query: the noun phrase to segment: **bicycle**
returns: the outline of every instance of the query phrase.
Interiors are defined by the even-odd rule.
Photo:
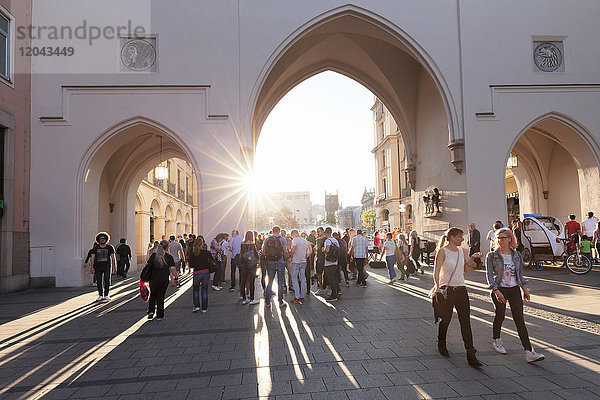
[[[586,257],[581,255],[580,251],[579,246],[575,240],[576,233],[567,238],[557,238],[557,242],[559,240],[564,242],[564,247],[565,249],[563,254],[565,258],[564,264],[571,272],[575,274],[582,275],[588,273],[592,268],[592,263],[590,259]]]

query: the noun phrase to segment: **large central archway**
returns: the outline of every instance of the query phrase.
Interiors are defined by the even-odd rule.
[[[369,11],[351,6],[345,6],[326,13],[306,23],[278,48],[266,65],[257,83],[251,106],[251,131],[255,145],[263,124],[276,103],[292,88],[300,82],[318,73],[329,70],[345,75],[361,83],[384,102],[401,129],[408,154],[407,167],[414,167],[417,155],[416,133],[423,129],[419,121],[424,101],[438,102],[445,122],[443,133],[453,151],[464,142],[456,113],[456,108],[444,79],[426,52],[405,32],[385,19]],[[457,168],[462,169],[461,148],[454,156]]]
[[[250,131],[252,135],[252,143],[255,147],[264,122],[277,103],[296,85],[312,76],[325,71],[333,71],[346,76],[362,84],[384,103],[396,122],[405,147],[406,156],[402,165],[398,165],[406,174],[414,192],[412,202],[417,215],[425,214],[420,192],[430,185],[444,184],[448,195],[445,200],[447,213],[438,218],[439,222],[448,221],[454,224],[466,225],[466,182],[453,171],[462,172],[464,160],[464,140],[462,131],[459,126],[456,106],[444,79],[431,58],[407,33],[387,20],[369,11],[353,6],[344,6],[321,15],[301,26],[275,51],[265,66],[256,84],[250,107]],[[428,225],[436,236],[445,224],[420,220],[415,224],[418,229]]]

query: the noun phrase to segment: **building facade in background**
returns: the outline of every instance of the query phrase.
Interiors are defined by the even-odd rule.
[[[196,175],[198,215],[195,231],[209,237],[223,230],[252,228],[247,178],[251,174],[253,154],[263,126],[274,106],[298,83],[328,69],[359,81],[381,100],[398,127],[377,144],[377,207],[390,228],[402,223],[399,213],[404,170],[411,190],[405,213],[421,236],[436,239],[450,226],[490,226],[491,221],[508,219],[506,168],[511,153],[518,158],[518,166],[511,168],[519,199],[519,214],[534,212],[564,218],[570,213],[600,212],[600,114],[593,105],[600,104],[600,48],[593,39],[600,34],[598,1],[554,2],[550,8],[544,0],[521,2],[434,2],[408,0],[401,2],[294,1],[264,2],[201,2],[190,0],[171,2],[36,0],[32,13],[27,14],[27,1],[1,1],[6,13],[37,26],[77,26],[113,27],[112,37],[56,39],[44,34],[32,40],[31,47],[72,48],[72,56],[33,58],[15,53],[14,64],[26,74],[31,64],[31,91],[23,90],[27,78],[1,83],[0,104],[10,117],[1,122],[15,161],[4,160],[4,198],[12,197],[2,220],[2,282],[28,282],[27,251],[20,251],[30,231],[31,272],[38,278],[52,280],[59,286],[78,286],[88,282],[82,267],[88,248],[100,227],[116,237],[136,238],[136,192],[149,171],[162,161],[177,157],[191,164]],[[314,149],[304,161],[325,163],[328,149]],[[436,188],[439,211],[431,212],[429,199]],[[27,115],[31,134],[31,147],[27,146]],[[399,150],[401,135],[405,156]],[[26,257],[15,266],[15,257]],[[126,27],[117,33],[114,26]]]
[[[407,218],[404,214],[407,210],[401,211],[400,204],[410,205],[411,199],[411,190],[409,182],[410,175],[415,170],[407,164],[406,152],[400,129],[389,111],[380,99],[375,98],[375,102],[371,110],[373,114],[374,128],[374,141],[375,145],[372,150],[375,164],[375,195],[374,199],[376,210],[376,228],[391,230],[405,226]]]
[[[193,169],[190,163],[182,159],[172,158],[162,163],[167,169],[167,179],[157,179],[154,168],[143,179],[136,194],[135,220],[136,228],[135,253],[140,264],[145,262],[146,252],[151,241],[160,240],[163,235],[168,239],[170,235],[196,234],[195,225],[198,217],[196,177]]]
[[[0,0],[0,294],[26,289],[42,282],[30,281],[30,262],[32,268],[40,269],[54,259],[54,247],[50,245],[41,250],[32,247],[30,256],[30,214],[29,210],[30,180],[30,131],[31,57],[17,57],[19,48],[31,46],[30,38],[16,38],[17,27],[31,25],[32,11],[32,0]],[[51,202],[46,202],[44,206],[46,213],[51,214],[57,212]],[[54,276],[49,276],[46,283],[52,285],[55,281]],[[48,184],[52,183],[52,177],[48,175]],[[46,244],[53,241],[48,238]]]
[[[294,219],[300,227],[309,225],[313,223],[313,217],[311,200],[309,191],[298,191],[294,192],[274,192],[264,193],[259,196],[256,201],[256,214],[262,223],[256,228],[265,229],[272,227],[274,223],[282,224],[282,228],[288,228],[292,226]]]

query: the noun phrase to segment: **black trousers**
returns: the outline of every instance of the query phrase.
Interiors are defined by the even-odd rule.
[[[220,284],[222,280],[222,275],[224,275],[223,267],[222,266],[222,262],[217,260],[216,263],[217,270],[215,272],[213,277],[213,281],[212,285],[215,286],[220,286]]]
[[[117,275],[125,277],[128,272],[130,268],[130,262],[128,258],[124,260],[119,260],[117,264]]]
[[[511,313],[516,326],[519,337],[525,350],[531,350],[532,348],[529,338],[527,329],[525,325],[523,313],[523,301],[521,297],[521,291],[519,286],[512,287],[498,287],[505,299],[510,305]],[[491,297],[495,307],[495,316],[493,324],[493,338],[496,339],[500,338],[501,327],[505,317],[506,303],[500,303],[496,298],[495,294],[492,293]]]
[[[110,287],[111,279],[111,265],[107,265],[103,266],[94,266],[96,280],[97,284],[97,289],[100,296],[108,296]]]
[[[441,311],[441,320],[439,324],[438,335],[438,341],[446,341],[447,330],[452,318],[454,308],[456,308],[460,325],[461,333],[465,348],[466,350],[473,349],[473,340],[470,322],[470,304],[467,290],[465,286],[458,286],[454,287],[448,287],[447,293],[447,297],[442,303],[440,313]]]
[[[354,265],[358,272],[357,284],[366,284],[365,274],[364,271],[364,267],[366,259],[364,258],[354,258]]]
[[[244,263],[242,263],[238,266],[240,274],[240,285],[242,289],[242,293],[241,294],[243,299],[246,300],[247,296],[246,295],[245,284],[249,278],[250,290],[250,300],[255,300],[255,280],[256,276],[257,266],[249,266]]]
[[[329,266],[324,266],[324,274],[327,279],[327,283],[331,288],[331,296],[335,296],[339,295],[340,291],[339,274],[337,265],[333,265]]]
[[[239,261],[241,257],[239,255],[235,255],[237,256],[231,258],[231,275],[230,273],[231,281],[231,288],[234,289],[236,285],[236,269],[239,269],[240,277],[240,285],[243,285],[244,280],[242,279],[241,274],[241,266]]]
[[[166,291],[168,287],[169,283],[169,279],[165,279],[150,280],[150,293],[148,313],[154,313],[156,309],[157,318],[164,318],[164,304]]]

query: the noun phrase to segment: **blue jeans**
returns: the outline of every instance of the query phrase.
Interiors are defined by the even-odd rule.
[[[305,276],[306,268],[306,261],[298,263],[291,263],[292,282],[295,292],[295,298],[297,299],[304,298],[305,293],[307,288],[306,275]],[[300,286],[298,280],[298,275],[300,275]]]
[[[387,255],[386,257],[386,261],[390,278],[391,280],[396,278],[396,273],[394,267],[396,260],[395,255]]]
[[[210,282],[210,272],[208,271],[193,273],[193,299],[195,307],[200,307],[200,294],[199,296],[200,287],[201,285],[202,303],[202,310],[207,310],[208,306],[208,289]]]
[[[267,261],[267,266],[268,282],[265,294],[265,300],[266,304],[270,304],[271,299],[272,295],[272,286],[274,279],[276,273],[277,273],[278,283],[278,297],[280,302],[284,301],[283,300],[283,292],[285,277],[285,263],[282,261]]]

